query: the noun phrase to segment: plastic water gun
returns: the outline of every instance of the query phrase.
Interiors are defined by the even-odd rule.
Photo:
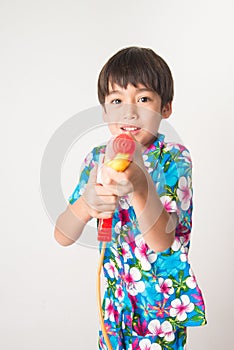
[[[106,152],[105,165],[110,167],[117,171],[122,172],[127,169],[131,162],[135,151],[135,143],[132,137],[128,134],[123,133],[110,140],[107,145]],[[112,223],[112,218],[107,219],[100,219],[98,227],[98,241],[108,242],[111,241]]]
[[[135,142],[132,137],[128,134],[120,134],[108,142],[106,150],[105,162],[104,164],[112,168],[117,171],[123,172],[130,164],[133,158],[136,146],[135,147]],[[108,350],[114,350],[110,342],[104,322],[102,311],[101,292],[101,288],[100,284],[102,267],[105,253],[106,246],[106,242],[110,242],[112,238],[112,218],[107,219],[99,219],[98,230],[98,240],[102,242],[102,246],[100,259],[98,268],[97,283],[97,297],[99,316],[102,331]]]

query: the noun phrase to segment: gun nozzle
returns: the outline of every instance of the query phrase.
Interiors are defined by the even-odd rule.
[[[125,170],[126,170],[130,163],[130,161],[126,159],[116,158],[118,159],[114,159],[107,162],[106,165],[111,167],[112,168],[117,171],[122,172]]]

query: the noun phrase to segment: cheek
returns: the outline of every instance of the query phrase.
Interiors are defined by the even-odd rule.
[[[124,112],[124,106],[122,105],[118,106],[110,104],[107,104],[106,107],[105,119],[103,119],[107,122],[117,122],[121,120]]]
[[[143,114],[140,115],[142,115],[142,119],[144,127],[149,131],[153,131],[158,129],[161,121],[162,119],[162,117],[160,113],[150,110],[145,110]]]
[[[108,127],[112,135],[115,135],[119,133],[119,128],[118,124],[111,122],[112,123],[108,123]]]
[[[151,121],[151,125],[152,129],[157,129],[157,131],[160,125],[161,119],[161,115],[157,115],[156,118],[152,119]]]

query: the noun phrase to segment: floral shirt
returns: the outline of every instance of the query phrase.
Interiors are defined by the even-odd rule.
[[[187,149],[183,145],[172,143],[165,143],[163,134],[159,134],[156,140],[143,154],[144,163],[155,184],[155,188],[167,212],[177,212],[178,220],[174,242],[171,247],[158,254],[148,247],[139,229],[136,215],[128,197],[128,196],[121,197],[117,208],[113,216],[112,241],[106,249],[103,266],[106,284],[103,306],[104,320],[110,338],[114,345],[113,349],[183,349],[186,341],[186,326],[198,326],[206,324],[203,298],[188,259],[188,254],[192,224],[192,187],[191,174],[192,166],[190,155]],[[95,147],[85,159],[79,183],[73,193],[68,199],[72,205],[83,192],[89,177],[90,170],[105,152],[105,146]],[[99,349],[106,349],[105,341],[100,333]]]

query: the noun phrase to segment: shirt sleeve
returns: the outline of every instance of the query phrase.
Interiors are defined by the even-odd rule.
[[[193,206],[192,197],[193,193],[192,184],[192,161],[188,149],[181,145],[177,144],[167,144],[164,154],[160,177],[160,190],[159,192],[160,198],[165,208],[169,212],[176,212],[178,217],[178,224],[176,230],[176,236],[187,235],[191,232],[192,224],[192,212]]]
[[[79,197],[83,194],[88,181],[90,172],[94,166],[97,161],[98,163],[99,153],[98,148],[94,148],[90,153],[88,153],[83,162],[81,166],[80,175],[78,183],[75,188],[72,194],[69,196],[68,201],[70,204],[74,204]]]

